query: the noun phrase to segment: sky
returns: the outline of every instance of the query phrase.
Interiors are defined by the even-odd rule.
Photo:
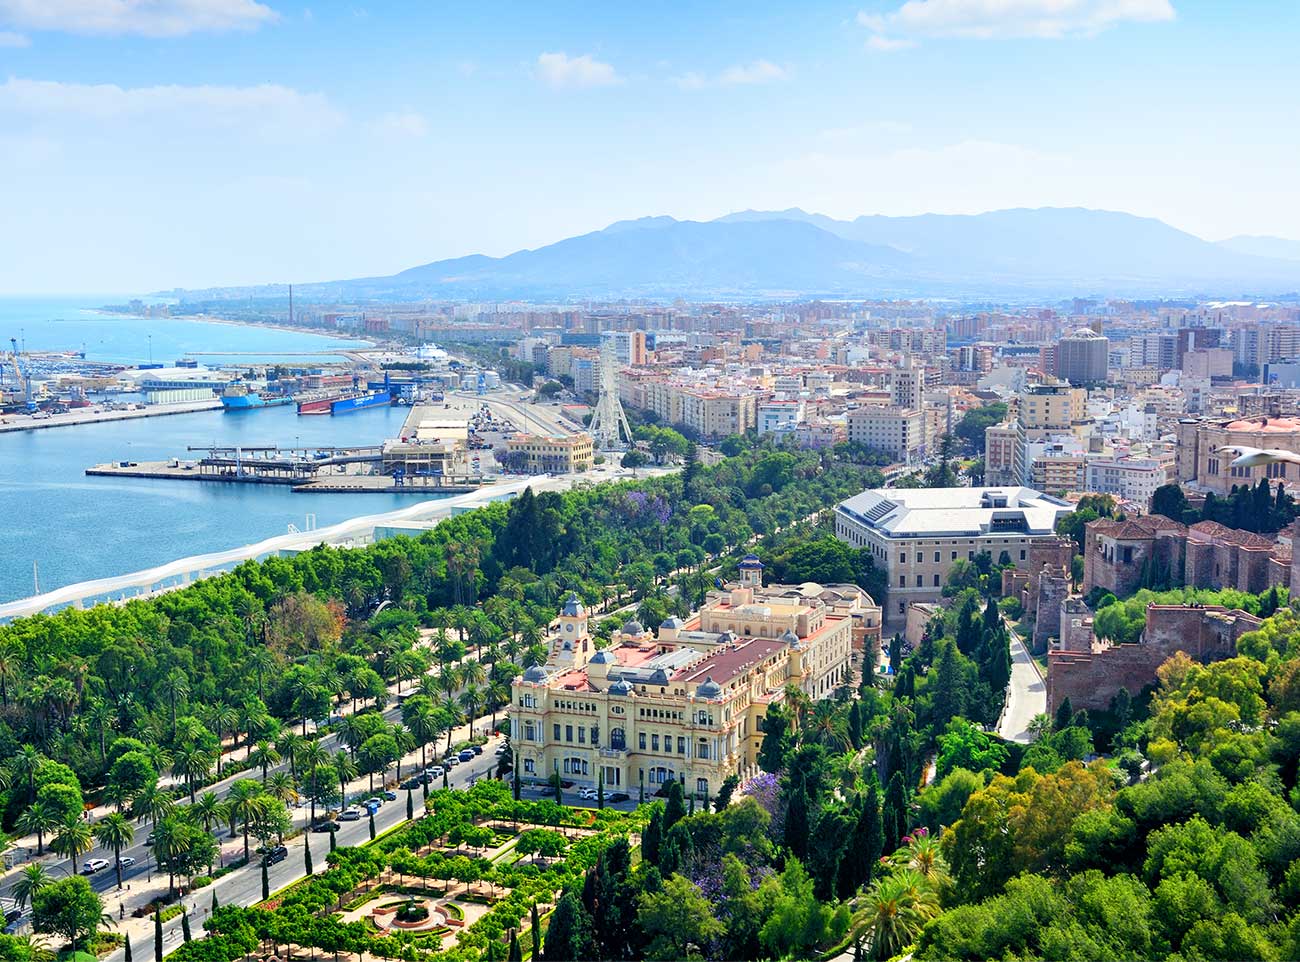
[[[649,214],[706,220],[735,210],[797,207],[845,218],[862,214],[971,213],[1008,207],[1085,206],[1153,216],[1210,240],[1250,233],[1300,238],[1300,57],[1300,2],[1279,0],[902,0],[680,3],[450,2],[443,0],[0,0],[0,295],[318,281],[381,274],[468,252],[501,255]]]

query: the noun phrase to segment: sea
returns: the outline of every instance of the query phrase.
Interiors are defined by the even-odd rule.
[[[410,505],[419,496],[388,494],[297,494],[282,486],[87,477],[86,467],[116,460],[157,460],[186,455],[190,445],[371,445],[398,434],[408,409],[381,407],[334,417],[299,417],[292,405],[236,413],[214,411],[0,434],[0,602],[77,582],[135,571],[185,556],[229,549],[287,532],[291,524],[303,530],[310,514],[318,527]],[[100,304],[125,302],[121,295],[83,298],[0,299],[0,345],[15,337],[31,351],[85,350],[87,359],[122,363],[171,362],[189,352],[237,352],[241,361],[265,351],[268,359],[294,352],[321,352],[366,344],[322,335],[214,322],[110,316],[92,312]]]

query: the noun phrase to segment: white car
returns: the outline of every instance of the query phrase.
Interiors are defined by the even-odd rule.
[[[445,769],[441,766],[434,766],[425,770],[431,779],[440,779],[444,774]]]
[[[123,856],[120,860],[120,865],[124,868],[130,867],[136,865],[136,858],[132,856]]]
[[[351,807],[338,814],[338,821],[355,821],[360,820],[362,814],[360,809],[356,807]]]
[[[109,863],[106,859],[100,858],[93,858],[85,862],[83,866],[83,874],[90,875],[95,873],[108,867]]]
[[[598,796],[597,788],[585,787],[580,790],[579,795],[580,798],[586,800],[595,800]]]

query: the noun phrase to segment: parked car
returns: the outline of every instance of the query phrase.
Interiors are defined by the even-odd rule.
[[[460,763],[457,756],[448,756],[442,760],[442,765],[447,769],[453,768]]]
[[[471,745],[470,750],[476,756],[481,756],[483,753],[483,746],[475,744],[477,745]]]
[[[470,761],[475,757],[475,753],[470,749],[464,749],[458,753],[457,758],[462,763]]]
[[[424,782],[426,776],[420,775],[408,779],[400,784],[400,788],[404,790],[412,790],[420,787]]]
[[[445,769],[441,766],[435,766],[427,770],[429,777],[433,779],[441,779],[445,772]]]
[[[156,839],[156,833],[152,831],[147,835],[145,842],[145,846],[151,846],[155,843]]]
[[[127,868],[135,865],[137,860],[132,856],[124,856],[120,858],[120,863],[123,868]]]
[[[383,799],[389,801],[393,801],[397,799],[397,796],[395,792],[391,790],[384,790],[381,794]]]
[[[360,808],[354,807],[350,807],[339,814],[338,821],[358,821],[362,816],[362,812]]]
[[[93,858],[86,861],[83,866],[83,874],[90,875],[108,867],[109,863],[105,858]]]
[[[288,856],[288,848],[282,845],[273,847],[265,854],[266,865],[273,865],[285,860]]]
[[[597,789],[592,787],[585,787],[580,790],[579,795],[580,798],[586,800],[593,800],[597,798],[598,794]]]
[[[621,792],[612,792],[607,798],[607,802],[614,803],[629,801],[630,797],[627,793]]]
[[[315,833],[332,833],[337,831],[341,828],[338,823],[332,820],[323,820],[315,822],[311,826],[311,831]]]
[[[362,803],[362,806],[368,814],[373,815],[377,813],[382,803],[376,799],[369,799]]]

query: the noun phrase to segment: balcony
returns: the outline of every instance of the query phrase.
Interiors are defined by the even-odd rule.
[[[598,749],[600,757],[616,760],[624,760],[628,752],[623,748],[603,747]]]

